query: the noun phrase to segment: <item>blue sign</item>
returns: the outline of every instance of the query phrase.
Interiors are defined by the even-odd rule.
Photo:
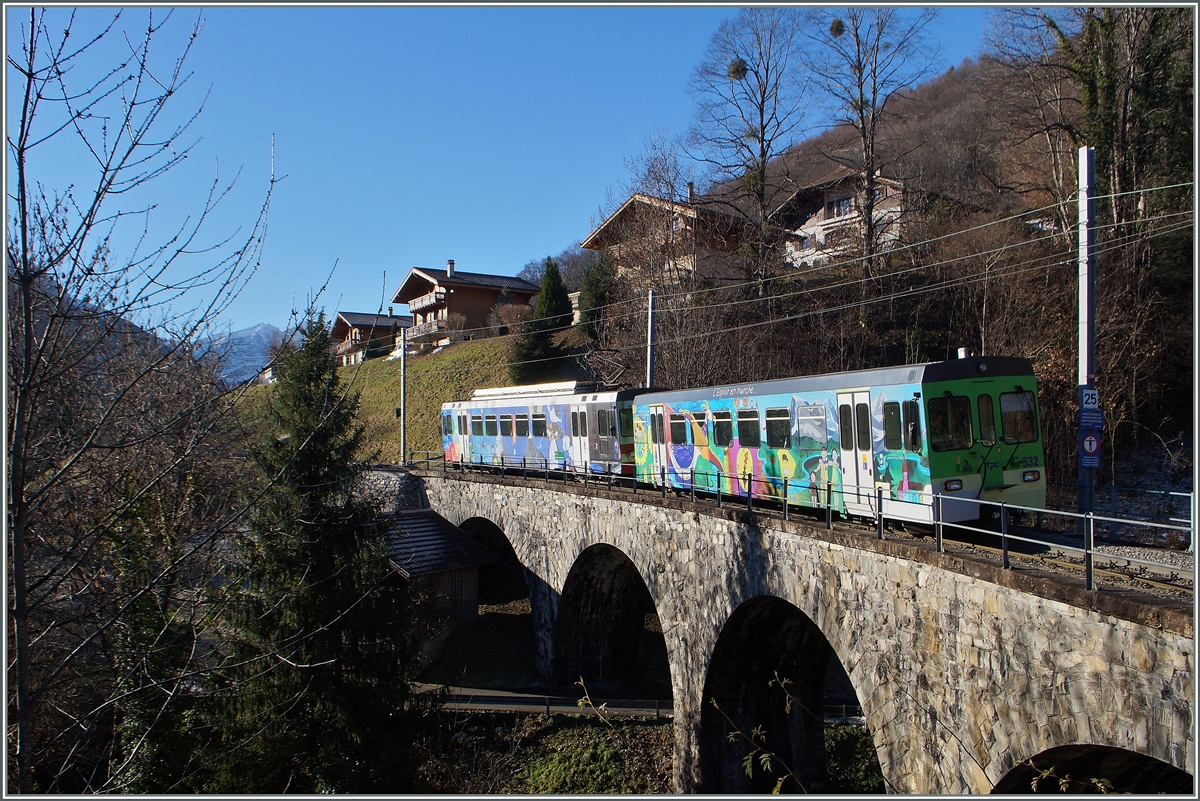
[[[1096,469],[1100,468],[1101,452],[1101,441],[1099,432],[1089,431],[1081,431],[1079,444],[1080,466],[1086,469]]]
[[[1104,422],[1104,415],[1102,410],[1098,409],[1085,409],[1079,409],[1078,418],[1078,427],[1080,431],[1095,432],[1099,432],[1103,430]]]

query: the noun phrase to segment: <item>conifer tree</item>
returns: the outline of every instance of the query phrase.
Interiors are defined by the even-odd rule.
[[[534,318],[525,327],[525,333],[518,340],[514,355],[514,363],[511,372],[515,383],[529,383],[552,380],[563,377],[569,371],[566,350],[556,343],[556,337],[570,325],[572,318],[572,306],[566,288],[557,265],[549,256],[545,261],[541,292],[538,297],[534,312]]]
[[[402,792],[411,788],[412,763],[409,757],[413,701],[408,683],[414,653],[408,591],[391,579],[373,506],[357,494],[362,428],[354,420],[359,400],[340,383],[324,315],[310,312],[302,329],[303,346],[286,360],[270,401],[270,427],[253,456],[268,486],[256,508],[247,534],[241,543],[231,624],[236,640],[232,672],[227,675],[212,721],[223,737],[223,755],[206,785],[209,791],[268,793],[291,792]]]

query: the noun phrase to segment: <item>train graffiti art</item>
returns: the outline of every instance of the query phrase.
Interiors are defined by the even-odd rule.
[[[1036,382],[1030,361],[1016,357],[965,356],[955,360],[683,390],[634,389],[615,391],[585,391],[572,382],[475,391],[469,400],[445,404],[442,409],[443,454],[448,463],[493,467],[524,466],[559,472],[611,475],[659,488],[774,501],[794,507],[831,508],[846,516],[874,517],[881,500],[883,516],[897,520],[932,523],[935,496],[942,521],[953,522],[979,518],[981,502],[1044,507],[1046,487]]]

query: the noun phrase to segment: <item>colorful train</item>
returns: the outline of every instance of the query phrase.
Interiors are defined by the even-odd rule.
[[[928,523],[933,519],[934,495],[941,495],[938,514],[946,522],[978,519],[983,502],[1043,508],[1046,483],[1036,383],[1030,361],[1021,358],[967,356],[949,361],[676,391],[634,390],[583,392],[573,383],[479,390],[468,400],[442,406],[443,451],[447,462],[619,475],[656,487],[788,502],[792,506],[833,509],[847,516],[875,517],[881,498],[886,518]]]

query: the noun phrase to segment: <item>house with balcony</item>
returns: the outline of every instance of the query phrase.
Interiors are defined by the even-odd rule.
[[[586,249],[606,252],[620,274],[635,270],[655,269],[661,271],[666,280],[676,283],[693,275],[708,275],[710,266],[735,251],[753,232],[751,222],[710,200],[697,201],[689,186],[689,198],[687,202],[664,199],[636,192],[601,223],[580,245]]]
[[[861,247],[863,232],[859,209],[863,199],[856,172],[842,166],[838,166],[793,193],[783,204],[781,218],[794,235],[787,243],[788,260],[798,267],[818,267],[835,259],[853,257]],[[905,208],[905,186],[901,181],[880,176],[876,180],[873,216],[881,250],[895,245],[900,239],[902,218]]]
[[[445,270],[412,267],[393,296],[392,303],[407,303],[414,323],[407,333],[407,341],[420,350],[449,343],[487,326],[490,312],[498,303],[527,304],[540,292],[540,286],[517,277],[458,271],[453,260],[448,260]]]
[[[365,360],[389,354],[401,339],[400,330],[410,328],[414,322],[411,315],[393,315],[393,307],[389,307],[387,315],[338,311],[331,332],[334,349],[340,364],[344,366],[360,363]]]

